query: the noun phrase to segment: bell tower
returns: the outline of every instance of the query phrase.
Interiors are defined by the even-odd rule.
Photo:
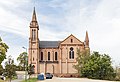
[[[32,22],[31,20],[30,24],[29,28],[30,26],[30,30],[29,43],[29,57],[28,55],[29,59],[28,57],[28,63],[33,65],[34,67],[34,71],[35,73],[39,73],[39,69],[38,71],[39,67],[39,64],[38,66],[39,61],[38,57],[39,59],[38,55],[39,57],[39,42],[38,33],[39,27],[36,16],[35,7],[34,8],[32,18]]]

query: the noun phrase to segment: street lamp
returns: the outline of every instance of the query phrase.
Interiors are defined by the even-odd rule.
[[[23,47],[21,48],[26,49],[26,53],[27,52],[27,48]]]
[[[25,81],[27,82],[27,68],[26,70],[27,66],[27,58],[25,57]],[[22,48],[26,50],[26,54],[27,52],[27,48],[23,47]],[[23,55],[25,56],[25,54]]]

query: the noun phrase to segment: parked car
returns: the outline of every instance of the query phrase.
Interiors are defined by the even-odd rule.
[[[52,79],[53,75],[50,73],[46,73],[46,75],[45,73],[46,79]]]
[[[44,80],[44,74],[39,74],[38,76],[38,80]]]
[[[2,80],[6,80],[6,77],[4,76],[0,76],[1,81]]]

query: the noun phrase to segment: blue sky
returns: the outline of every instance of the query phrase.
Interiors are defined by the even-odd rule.
[[[7,53],[7,56],[10,55],[16,60],[16,59],[21,52],[26,51],[21,47],[25,46],[24,47],[28,48],[29,29],[29,25],[31,20],[33,11],[33,7],[35,6],[37,15],[37,19],[40,27],[39,32],[39,36],[40,40],[63,40],[72,33],[74,35],[82,41],[84,41],[85,37],[85,33],[87,29],[89,34],[90,44],[91,51],[98,51],[103,54],[105,53],[110,55],[112,59],[114,65],[116,65],[120,63],[120,51],[119,53],[120,45],[120,0],[109,0],[109,2],[106,0],[1,0],[0,3],[0,35],[5,43],[10,47]],[[17,61],[14,62],[17,63]]]

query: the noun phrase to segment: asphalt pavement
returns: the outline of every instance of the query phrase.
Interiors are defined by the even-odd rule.
[[[24,79],[15,79],[17,80],[13,80],[10,82],[20,82]]]
[[[39,82],[116,82],[114,81],[101,80],[96,80],[84,78],[63,78],[53,77],[53,79],[47,79],[40,81],[36,81]]]

